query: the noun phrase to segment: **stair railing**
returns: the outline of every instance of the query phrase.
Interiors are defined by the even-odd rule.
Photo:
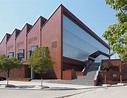
[[[94,75],[94,80],[95,82],[98,78],[99,73],[102,63],[102,61],[99,66],[97,71],[96,72],[95,77]]]
[[[91,59],[83,69],[82,72],[86,72],[85,71],[92,62]]]

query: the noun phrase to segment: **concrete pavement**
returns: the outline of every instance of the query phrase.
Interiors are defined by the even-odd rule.
[[[93,88],[96,86],[90,86],[80,85],[66,84],[52,83],[46,82],[48,81],[43,81],[43,85],[46,86],[48,86],[50,89],[57,88],[55,89],[59,88],[63,89],[63,88],[76,90],[79,89],[89,88]],[[18,81],[9,81],[9,84],[14,85],[15,85],[17,89],[22,89],[20,88],[25,89],[40,89],[41,81],[39,80],[37,81],[24,82]],[[0,81],[0,88],[5,88],[6,82],[7,81]]]
[[[79,94],[72,96],[68,97],[71,98],[127,98],[127,86],[117,86],[113,87],[109,87],[101,88],[94,90],[88,91],[90,92],[87,91],[83,91]],[[65,98],[67,98],[66,96]]]
[[[11,81],[8,83],[17,86],[14,88],[5,88],[6,82],[7,81],[0,81],[0,97],[3,98],[126,98],[127,96],[127,92],[126,94],[127,88],[126,84],[125,86],[120,85],[116,85],[109,87],[104,87],[100,86],[100,87],[89,86],[77,85],[67,84],[49,83],[45,81],[43,83],[44,86],[48,86],[50,88],[46,88],[41,90],[39,84],[40,86],[40,82],[39,80],[37,81],[25,82],[15,81]]]
[[[47,83],[45,80],[43,83],[44,86],[48,86],[50,88],[41,89],[40,86],[40,81],[33,82],[33,81],[28,82],[14,81],[9,81],[9,84],[17,86],[14,88],[7,88],[5,87],[6,83],[6,81],[0,81],[0,94],[1,98],[62,98],[67,97],[78,94],[85,88],[87,92],[91,87],[91,89],[93,88],[94,90],[94,86],[85,86],[79,85],[65,84],[51,83]]]

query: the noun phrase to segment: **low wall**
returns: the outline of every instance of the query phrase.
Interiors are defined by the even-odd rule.
[[[120,81],[120,70],[122,74],[122,78],[123,82],[127,82],[127,64],[126,64],[119,59],[111,59],[109,60],[102,60],[102,66],[101,66],[99,74],[97,80],[95,81],[97,85],[100,84],[101,84],[105,83],[105,74],[106,76],[106,83],[112,84],[119,83]],[[104,63],[109,65],[109,71],[108,71],[105,73],[103,69],[104,65]]]
[[[77,77],[78,76],[84,76],[83,72],[79,71],[70,70],[66,70],[64,71],[63,72],[63,80],[72,80],[72,79]]]
[[[10,71],[9,76],[10,77],[15,77],[22,78],[26,78],[30,77],[29,74],[30,74],[29,71],[28,67],[25,65],[24,66],[20,68],[16,68]],[[2,72],[1,71],[0,76],[5,77],[7,77],[7,73],[6,72]]]
[[[111,71],[107,72],[101,72],[100,70],[98,78],[98,84],[104,84],[105,82],[105,75],[106,77],[106,83],[111,84],[115,84],[119,82],[120,82],[120,72],[115,71],[117,72],[114,71],[113,73],[113,71],[109,72]],[[127,81],[127,75],[123,74],[122,75],[122,79],[123,81]]]
[[[76,75],[74,70],[66,70],[64,71],[63,72],[63,80],[72,80],[75,75]]]
[[[84,76],[83,72],[79,71],[75,71],[76,76]]]

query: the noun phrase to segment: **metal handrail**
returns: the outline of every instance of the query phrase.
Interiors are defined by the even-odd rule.
[[[101,61],[99,68],[98,66],[98,71],[97,69],[96,73],[94,77],[94,81],[96,81],[99,74],[100,69],[102,65],[102,63]]]
[[[92,61],[89,61],[87,65],[83,68],[82,72],[84,72],[89,65]]]

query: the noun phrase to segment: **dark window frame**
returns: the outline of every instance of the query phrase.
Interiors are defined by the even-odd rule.
[[[14,52],[9,52],[8,58],[9,56],[9,58],[14,57]]]

